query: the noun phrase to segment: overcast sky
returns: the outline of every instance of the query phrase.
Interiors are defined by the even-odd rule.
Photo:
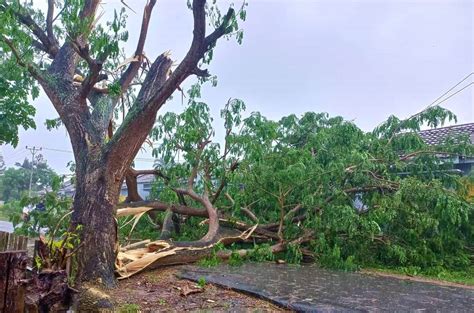
[[[243,45],[223,40],[218,43],[210,72],[218,76],[219,82],[216,88],[204,88],[203,97],[216,117],[229,97],[244,99],[248,112],[259,111],[269,118],[276,119],[294,113],[298,115],[308,111],[327,112],[331,115],[340,115],[368,131],[392,114],[403,118],[421,110],[473,70],[474,0],[461,1],[441,0],[396,1],[362,0],[357,1],[313,0],[249,0]],[[171,50],[173,59],[180,60],[187,50],[192,36],[192,14],[186,7],[186,1],[159,0],[154,10],[145,52],[152,59],[164,51]],[[24,147],[34,145],[52,149],[71,150],[69,139],[64,128],[49,133],[43,125],[45,119],[57,116],[46,97],[41,97],[35,101],[37,109],[37,130],[21,131],[19,147],[2,146],[1,151],[9,167],[30,154]],[[442,104],[458,116],[458,123],[474,122],[473,90],[472,86]],[[130,54],[137,39],[144,1],[126,1],[138,14],[128,11],[130,32],[129,47]],[[44,150],[43,155],[58,173],[67,173],[66,163],[73,159],[72,153]],[[183,107],[181,96],[177,96],[164,107],[163,113],[167,110],[180,111]],[[119,0],[106,0],[103,8],[108,12],[121,4]],[[137,164],[137,168],[149,168],[154,163],[141,159]],[[141,158],[152,158],[148,151],[140,154]],[[191,77],[183,87],[193,82]],[[226,8],[226,2],[221,1],[222,8]],[[473,81],[472,75],[464,85]]]

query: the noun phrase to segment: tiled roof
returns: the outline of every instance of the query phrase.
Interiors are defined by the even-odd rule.
[[[430,145],[434,145],[441,144],[446,138],[455,136],[454,137],[462,135],[468,135],[470,138],[472,143],[474,144],[474,123],[469,123],[467,124],[457,125],[439,128],[420,131],[419,133],[422,138],[426,143]]]

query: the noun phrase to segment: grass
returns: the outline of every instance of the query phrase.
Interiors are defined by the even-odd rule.
[[[437,273],[431,273],[428,271],[424,271],[413,273],[409,269],[405,268],[383,268],[379,267],[375,268],[365,268],[366,270],[384,273],[390,274],[401,275],[407,275],[412,277],[416,277],[430,279],[434,280],[461,284],[470,286],[474,286],[474,266],[471,266],[468,270],[464,271],[448,271],[444,270]]]
[[[118,308],[118,312],[123,313],[136,313],[140,312],[140,306],[137,304],[132,303],[128,304],[125,304],[121,306]]]
[[[214,267],[220,264],[221,262],[221,261],[216,255],[205,258],[204,258],[198,261],[197,263],[199,266],[209,268]]]
[[[206,281],[205,277],[199,277],[198,282],[197,282],[200,289],[201,287],[201,289],[205,287],[206,283]]]

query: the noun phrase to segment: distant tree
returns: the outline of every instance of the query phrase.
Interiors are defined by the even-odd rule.
[[[30,175],[32,175],[31,183],[33,195],[38,191],[43,190],[51,186],[54,178],[58,176],[48,165],[42,158],[37,159],[37,161],[33,163],[29,160],[25,158],[24,163],[16,163],[17,168],[8,168],[0,178],[1,183],[4,186],[8,186],[8,188],[3,188],[1,195],[3,201],[19,200],[23,195],[27,195],[30,183]]]
[[[4,173],[5,169],[5,164],[4,159],[2,154],[0,152],[0,175],[2,175]]]

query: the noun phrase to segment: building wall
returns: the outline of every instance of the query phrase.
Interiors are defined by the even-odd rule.
[[[454,166],[456,169],[460,169],[463,173],[463,175],[468,175],[474,171],[474,159],[472,158],[459,158],[453,163],[455,163]]]
[[[151,182],[138,182],[137,184],[138,192],[142,199],[146,200],[147,198],[148,200],[151,190]],[[127,189],[125,185],[123,185],[121,191],[121,196],[127,197]]]

